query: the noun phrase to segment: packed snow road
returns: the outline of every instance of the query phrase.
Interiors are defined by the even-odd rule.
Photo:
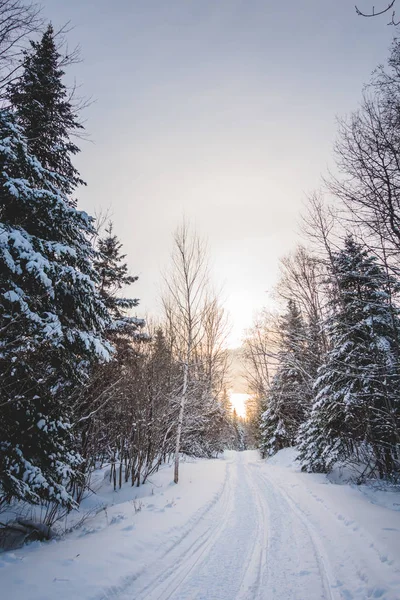
[[[119,600],[318,600],[383,598],[393,600],[400,600],[400,577],[398,568],[388,557],[380,554],[364,532],[349,522],[341,523],[345,520],[321,498],[309,493],[307,488],[300,489],[296,500],[296,487],[301,487],[301,483],[292,481],[289,485],[292,495],[285,490],[284,483],[275,472],[261,461],[255,452],[233,453],[227,466],[225,483],[219,498],[194,520],[181,538],[163,555],[157,557],[117,596]],[[301,505],[305,492],[309,500],[304,504],[310,512],[305,512]],[[399,531],[394,546],[399,550]],[[318,510],[312,504],[320,505]]]
[[[334,484],[323,475],[308,475],[300,472],[298,464],[293,462],[295,450],[285,450],[269,461],[261,461],[256,451],[228,452],[222,459],[191,461],[182,464],[179,485],[172,484],[172,466],[166,466],[142,487],[132,489],[128,484],[114,493],[105,470],[98,473],[93,484],[99,492],[83,502],[80,513],[72,518],[87,519],[58,542],[28,545],[16,551],[0,554],[0,598],[11,600],[173,600],[400,600],[400,493],[362,487]]]

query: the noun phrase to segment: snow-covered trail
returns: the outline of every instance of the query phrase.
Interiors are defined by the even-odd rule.
[[[226,483],[219,501],[201,520],[193,524],[193,528],[181,542],[161,560],[152,563],[124,594],[119,595],[119,600],[209,600],[213,599],[228,600],[295,599],[304,600],[331,599],[325,566],[311,535],[298,514],[292,510],[287,501],[271,482],[266,480],[255,467],[260,463],[256,453],[234,453],[234,459],[228,466]]]
[[[179,486],[171,484],[172,468],[167,466],[155,476],[153,481],[138,489],[127,487],[114,493],[105,479],[93,502],[101,500],[108,502],[107,508],[62,540],[52,543],[31,545],[14,552],[0,555],[0,597],[12,600],[156,600],[365,600],[377,598],[384,600],[400,600],[400,495],[396,493],[371,492],[371,489],[331,484],[325,476],[300,474],[298,464],[292,462],[294,450],[285,450],[269,461],[261,461],[256,451],[227,452],[224,459],[183,463]]]
[[[345,485],[331,485],[324,475],[308,475],[270,464],[258,463],[253,466],[259,472],[260,480],[268,497],[275,496],[279,503],[279,509],[274,511],[272,501],[269,525],[268,570],[281,571],[281,581],[277,580],[279,586],[270,588],[271,598],[284,599],[323,598],[335,600],[366,600],[372,598],[380,598],[386,600],[400,600],[400,509],[390,510],[382,506],[371,504],[359,489]],[[324,589],[322,596],[313,595],[316,571],[306,567],[306,559],[311,556],[311,549],[317,561],[319,573]],[[283,561],[278,560],[276,542],[281,531],[287,542],[281,546]],[[281,527],[277,519],[279,513],[285,516]],[[400,506],[397,497],[392,505]],[[295,581],[299,575],[302,579],[302,583]],[[292,537],[286,538],[291,529]],[[283,592],[287,583],[287,595]]]
[[[190,530],[164,557],[155,558],[132,583],[115,595],[120,600],[325,600],[381,598],[392,600],[400,600],[400,576],[397,566],[379,553],[358,526],[349,528],[330,507],[307,487],[303,489],[293,478],[305,476],[293,473],[282,481],[282,472],[261,462],[256,452],[235,453],[227,467],[227,474],[224,487],[218,500],[202,518],[193,522]],[[301,493],[296,497],[296,487]]]
[[[233,460],[228,463],[225,484],[218,502],[200,519],[194,523],[192,528],[181,542],[161,559],[152,563],[123,595],[117,597],[122,600],[130,600],[203,599],[208,598],[233,599],[257,598],[261,576],[261,570],[265,557],[267,526],[266,505],[254,480],[254,473],[250,468],[252,455],[245,453],[236,453]]]

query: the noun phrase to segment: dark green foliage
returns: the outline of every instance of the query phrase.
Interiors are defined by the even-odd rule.
[[[69,505],[73,502],[62,484],[73,476],[73,470],[80,462],[73,449],[66,400],[72,387],[85,379],[89,365],[109,358],[111,347],[103,338],[102,333],[109,323],[108,312],[96,290],[96,273],[92,266],[93,252],[89,239],[93,232],[92,222],[88,215],[71,207],[61,189],[65,180],[62,176],[48,171],[30,153],[22,133],[8,112],[0,111],[0,260],[2,267],[0,274],[0,398],[0,499],[5,501],[15,497],[35,502],[42,498]]]
[[[70,135],[79,133],[83,128],[79,122],[71,103],[68,91],[62,81],[64,72],[60,66],[62,58],[56,47],[52,25],[49,25],[41,40],[37,42],[32,41],[30,50],[24,52],[22,75],[17,81],[9,86],[8,95],[18,121],[26,136],[30,153],[37,158],[43,167],[62,176],[59,182],[59,187],[65,194],[70,195],[78,185],[83,183],[78,172],[71,162],[71,155],[76,155],[79,151],[78,146],[70,140]]]
[[[139,302],[137,299],[123,298],[118,296],[119,291],[124,287],[128,286],[137,281],[138,277],[129,275],[127,263],[124,260],[126,255],[121,254],[122,245],[113,231],[113,224],[110,222],[105,232],[106,236],[98,238],[97,247],[97,257],[95,261],[95,266],[98,272],[99,280],[99,290],[104,302],[114,319],[119,321],[123,319],[126,311],[137,306]]]

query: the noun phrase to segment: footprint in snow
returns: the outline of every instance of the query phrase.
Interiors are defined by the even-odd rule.
[[[116,524],[127,518],[127,516],[123,514],[119,514],[115,515],[111,518],[110,525]]]

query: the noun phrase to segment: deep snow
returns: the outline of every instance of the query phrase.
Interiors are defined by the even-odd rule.
[[[106,480],[96,481],[100,492],[84,501],[82,512],[101,505],[108,506],[60,541],[29,545],[17,551],[0,554],[0,596],[8,600],[270,600],[365,600],[369,598],[400,600],[400,494],[373,490],[367,487],[332,484],[326,476],[302,474],[294,461],[294,450],[284,450],[268,461],[261,461],[256,451],[230,452],[218,460],[182,463],[179,485],[172,484],[172,467],[166,467],[140,488],[125,487],[119,492],[113,492]]]

